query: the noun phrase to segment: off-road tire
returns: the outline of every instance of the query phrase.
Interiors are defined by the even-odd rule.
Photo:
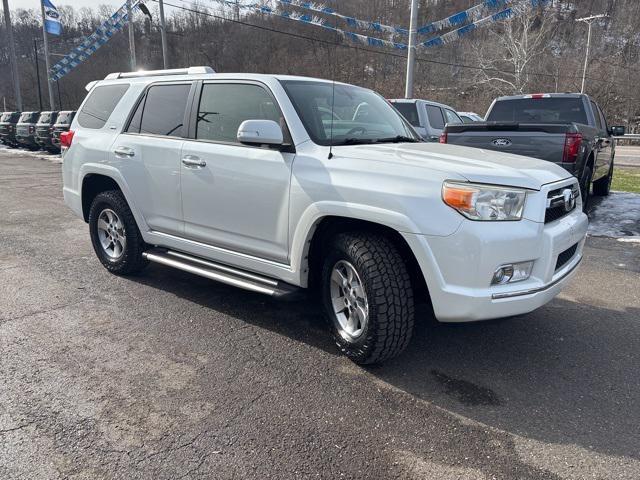
[[[339,350],[357,364],[373,364],[383,362],[399,355],[408,346],[414,327],[414,302],[412,284],[406,264],[393,242],[381,234],[357,233],[338,234],[326,250],[322,273],[322,299],[328,324]],[[348,340],[340,334],[331,300],[331,276],[334,266],[342,260],[346,261],[354,266],[363,284],[369,308],[367,327],[357,339]]]
[[[610,192],[613,174],[613,162],[612,162],[607,176],[597,180],[598,181],[593,182],[593,195],[598,196],[608,196]]]
[[[89,224],[91,240],[95,253],[105,268],[112,273],[119,275],[129,275],[137,273],[147,266],[148,262],[142,255],[146,247],[131,211],[122,193],[118,190],[112,190],[99,193],[92,202],[89,214]],[[126,239],[126,244],[122,255],[116,260],[111,259],[105,252],[100,243],[97,224],[99,216],[104,209],[112,209],[124,223],[124,235]]]
[[[582,200],[582,204],[583,212],[587,213],[591,194],[592,180],[593,173],[590,167],[586,167],[584,172],[583,177],[580,182],[580,191]]]

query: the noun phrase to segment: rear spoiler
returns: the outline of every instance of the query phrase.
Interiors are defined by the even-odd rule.
[[[553,134],[559,134],[579,131],[573,123],[559,124],[534,124],[510,122],[478,122],[471,124],[447,124],[443,132],[450,133],[481,132],[484,131],[510,131],[533,132],[541,132]]]

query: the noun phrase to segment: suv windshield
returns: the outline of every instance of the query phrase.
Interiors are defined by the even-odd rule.
[[[53,112],[42,112],[38,120],[38,123],[42,124],[46,124],[51,123],[53,115]]]
[[[286,80],[281,82],[312,140],[321,146],[394,142],[416,142],[420,139],[404,118],[382,97],[370,90],[349,85],[324,82]]]
[[[582,99],[578,98],[550,98],[520,99],[496,101],[485,121],[528,123],[574,123],[587,124],[587,118]]]
[[[63,112],[60,112],[57,119],[57,123],[59,124],[63,124],[70,123],[70,120],[71,122],[73,116],[73,112],[67,111]]]
[[[13,120],[14,122],[18,115],[18,114],[14,112],[8,112],[1,115],[0,120],[2,122],[9,122]]]
[[[21,123],[36,123],[39,113],[37,112],[25,112],[21,114],[19,121]]]

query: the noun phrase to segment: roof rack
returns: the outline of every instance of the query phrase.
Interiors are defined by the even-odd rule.
[[[132,78],[152,76],[179,75],[206,74],[216,73],[211,67],[205,66],[194,66],[192,67],[176,69],[155,70],[146,71],[142,70],[134,72],[117,72],[108,74],[105,78],[105,80],[128,78]]]

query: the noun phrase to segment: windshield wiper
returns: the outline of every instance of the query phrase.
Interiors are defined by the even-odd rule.
[[[346,138],[338,143],[334,143],[334,145],[348,145],[369,144],[374,143],[378,140],[377,139],[355,138]]]
[[[378,139],[377,138],[376,143],[404,143],[402,142],[415,143],[421,141],[413,137],[398,135],[398,136],[386,138]]]

